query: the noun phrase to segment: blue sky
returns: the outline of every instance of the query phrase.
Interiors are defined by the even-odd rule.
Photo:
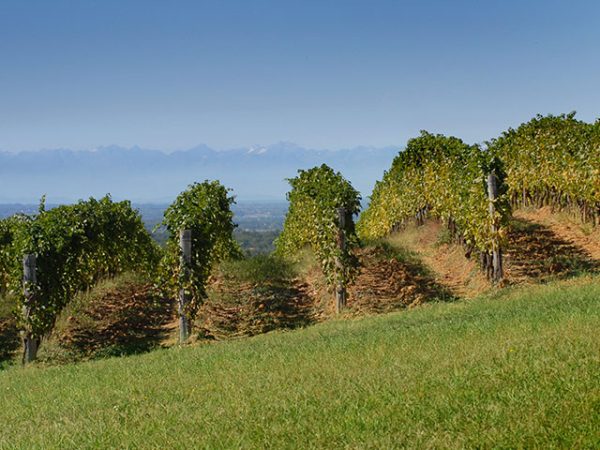
[[[456,135],[470,142],[485,140],[538,114],[578,111],[580,119],[593,120],[600,115],[600,1],[460,1],[309,1],[226,1],[1,0],[0,5],[0,150],[13,151],[60,147],[82,149],[111,144],[173,150],[205,143],[217,149],[285,141],[316,148],[337,148],[361,145],[400,145],[423,129]]]

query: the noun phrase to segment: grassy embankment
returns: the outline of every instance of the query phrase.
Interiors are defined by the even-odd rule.
[[[600,278],[583,277],[576,280],[509,290],[468,301],[433,304],[407,311],[352,320],[331,321],[295,331],[271,333],[243,340],[160,350],[141,355],[56,367],[10,368],[0,373],[0,448],[75,448],[310,447],[430,447],[449,448],[478,447],[599,448],[600,440]]]

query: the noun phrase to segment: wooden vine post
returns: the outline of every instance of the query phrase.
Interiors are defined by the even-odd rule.
[[[494,283],[501,281],[503,277],[502,252],[499,244],[499,240],[497,235],[498,231],[498,225],[496,219],[496,214],[495,201],[498,196],[498,180],[496,175],[493,171],[488,174],[487,181],[489,205],[489,212],[491,219],[492,235],[494,236],[492,246],[492,269],[491,278]]]
[[[344,254],[346,250],[346,238],[345,234],[346,222],[346,212],[345,208],[341,207],[337,209],[338,217],[338,231],[337,242],[338,248],[341,254]],[[340,279],[338,279],[335,289],[336,313],[338,314],[345,308],[346,304],[347,293],[345,283]],[[341,258],[337,258],[336,263],[336,267],[338,274],[344,272],[343,261]]]
[[[179,342],[182,344],[188,340],[190,332],[190,325],[188,315],[187,306],[189,302],[189,294],[185,289],[190,277],[190,270],[192,251],[192,235],[191,230],[181,230],[179,238],[180,250],[180,265],[182,285],[180,287],[178,303],[179,323],[179,329],[180,333],[179,338]]]
[[[29,363],[36,359],[39,344],[39,339],[33,335],[29,319],[32,311],[32,305],[34,301],[35,294],[35,286],[37,282],[36,269],[36,256],[33,254],[26,254],[23,258],[23,291],[25,300],[22,309],[23,318],[25,323],[25,330],[22,331],[23,347],[23,355],[22,362],[24,365]]]

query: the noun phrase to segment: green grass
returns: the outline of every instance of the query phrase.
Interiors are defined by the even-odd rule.
[[[468,302],[439,303],[399,313],[354,320],[333,321],[292,332],[278,332],[238,341],[156,351],[148,354],[49,368],[12,368],[0,373],[0,448],[402,448],[600,448],[600,278],[587,277],[580,280],[507,291]]]
[[[277,283],[285,283],[295,276],[296,274],[292,265],[284,259],[269,255],[258,255],[237,260],[227,260],[222,262],[217,269],[218,275],[222,278],[234,281],[254,284]]]

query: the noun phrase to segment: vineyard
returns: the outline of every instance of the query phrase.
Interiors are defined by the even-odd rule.
[[[547,205],[555,209],[566,210],[579,215],[582,222],[589,222],[597,226],[600,220],[600,121],[590,124],[575,119],[575,113],[567,115],[542,117],[538,116],[515,130],[511,129],[490,143],[490,151],[498,155],[505,165],[507,175],[506,179],[507,195],[513,205],[541,207]]]
[[[569,216],[596,237],[600,223],[600,121],[590,125],[570,115],[538,117],[481,145],[469,145],[460,139],[426,132],[410,140],[375,186],[367,208],[361,213],[361,196],[340,173],[325,165],[301,171],[289,181],[288,212],[272,256],[245,257],[234,238],[233,195],[216,180],[189,185],[165,212],[162,227],[167,237],[164,246],[156,244],[129,202],[114,202],[110,197],[47,209],[42,198],[37,214],[19,214],[0,221],[0,358],[11,361],[21,346],[23,363],[32,362],[47,342],[93,349],[88,356],[103,346],[102,339],[120,345],[144,327],[144,320],[123,320],[129,312],[141,316],[147,308],[153,336],[178,331],[171,344],[255,335],[276,329],[304,326],[340,315],[381,313],[416,306],[428,301],[452,300],[463,295],[465,280],[447,284],[435,270],[451,273],[457,266],[473,264],[484,281],[490,289],[535,276],[595,271],[598,267],[596,254],[581,253],[580,262],[573,262],[578,250],[565,244],[563,253],[549,260],[553,248],[560,248],[563,241],[515,211],[542,211]],[[110,295],[81,300],[99,284],[118,279]],[[445,257],[438,251],[440,238],[447,251],[460,248],[463,253],[438,270]],[[426,224],[435,224],[435,238],[409,242],[405,237],[429,229]],[[114,321],[86,332],[88,321],[100,323],[110,310],[117,311]],[[536,260],[527,259],[534,251]]]
[[[128,202],[114,203],[108,196],[98,201],[93,199],[68,206],[62,206],[46,211],[43,201],[36,216],[16,216],[2,222],[0,229],[0,256],[3,284],[0,289],[14,300],[20,327],[23,333],[25,363],[35,359],[38,347],[43,336],[52,329],[57,315],[73,298],[76,293],[91,288],[99,280],[129,271],[151,271],[158,258],[158,250],[143,226],[141,219]]]
[[[589,124],[576,120],[573,114],[557,116],[537,117],[515,130],[511,129],[486,144],[485,148],[475,145],[469,146],[457,138],[423,132],[420,137],[409,140],[406,149],[396,157],[391,168],[375,186],[369,207],[361,216],[358,234],[364,239],[381,238],[402,227],[407,221],[414,219],[420,224],[426,216],[435,217],[443,221],[454,239],[463,245],[467,256],[479,254],[482,269],[496,282],[502,278],[501,260],[502,250],[506,247],[509,224],[513,208],[529,206],[541,207],[546,206],[578,215],[581,221],[597,228],[600,217],[600,122]]]
[[[484,152],[479,146],[468,146],[459,139],[423,132],[420,137],[409,140],[406,149],[397,156],[382,181],[376,184],[369,207],[361,217],[359,228],[362,239],[380,238],[401,227],[408,220],[414,218],[421,224],[427,215],[446,221],[453,238],[464,245],[468,254],[476,251],[481,254],[482,268],[491,274],[495,268],[498,272],[495,277],[497,282],[501,277],[500,268],[493,267],[492,253],[499,251],[504,242],[510,210],[506,201],[502,165],[492,152]],[[500,183],[501,190],[490,197],[490,187]],[[488,173],[492,182],[488,184]]]

